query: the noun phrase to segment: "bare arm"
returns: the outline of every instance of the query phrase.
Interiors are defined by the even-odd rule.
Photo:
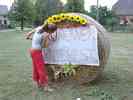
[[[49,33],[45,33],[47,32],[43,33],[42,37],[43,35],[42,39],[43,37],[42,46],[42,47],[47,48],[48,46],[48,41]]]
[[[28,39],[33,39],[31,38],[32,34],[36,31],[35,30],[34,28],[33,30],[27,33],[25,33],[25,38]]]

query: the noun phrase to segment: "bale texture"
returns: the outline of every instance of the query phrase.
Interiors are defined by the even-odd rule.
[[[87,19],[90,24],[95,25],[96,29],[97,27],[98,33],[98,50],[99,56],[100,66],[93,66],[83,65],[79,65],[76,69],[75,67],[76,73],[74,76],[69,76],[68,75],[69,79],[75,80],[78,83],[83,83],[90,82],[96,79],[101,75],[105,65],[106,65],[107,62],[109,57],[110,48],[110,44],[109,35],[102,25],[101,25],[96,21],[90,17],[86,15],[79,13],[71,13],[69,14],[77,15],[81,16]],[[62,74],[58,76],[56,76],[57,71],[58,72],[62,72],[63,70],[62,71],[63,66],[61,65],[46,65],[48,71],[49,79],[51,80],[56,79],[60,79],[64,80],[65,78]]]

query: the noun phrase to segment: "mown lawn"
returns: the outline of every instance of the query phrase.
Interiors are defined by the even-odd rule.
[[[23,32],[21,32],[17,30],[8,30],[6,31],[0,32],[0,100],[76,100],[76,98],[81,98],[81,100],[133,100],[133,34],[131,33],[110,33],[111,35],[112,50],[111,51],[109,63],[107,65],[104,71],[104,75],[102,79],[99,82],[88,85],[82,86],[74,85],[71,83],[67,83],[64,85],[58,85],[58,87],[54,92],[50,93],[45,93],[39,90],[33,88],[32,84],[31,75],[31,61],[30,57],[28,53],[28,48],[30,47],[31,43],[30,41],[25,40],[23,36]]]

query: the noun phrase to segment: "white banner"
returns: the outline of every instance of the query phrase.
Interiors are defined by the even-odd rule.
[[[45,50],[45,61],[49,64],[66,64],[83,65],[99,65],[99,60],[97,44],[97,32],[98,32],[95,26],[90,25],[92,26],[86,27],[73,28],[59,29],[57,31],[57,40],[55,41],[50,41],[49,47]]]

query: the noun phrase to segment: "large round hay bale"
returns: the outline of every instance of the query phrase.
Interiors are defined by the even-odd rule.
[[[79,65],[76,69],[75,67],[76,73],[74,76],[68,78],[78,81],[76,82],[79,82],[81,83],[93,81],[94,80],[100,76],[103,70],[105,65],[106,65],[109,55],[110,49],[110,45],[109,36],[107,32],[102,25],[101,25],[96,21],[92,18],[86,15],[79,13],[70,13],[72,14],[81,16],[87,19],[89,23],[93,24],[96,27],[98,31],[98,49],[99,57],[100,65],[98,66],[81,65]],[[56,64],[52,65],[50,64],[45,66],[47,66],[47,67],[50,80],[55,78],[55,73],[62,70],[62,65]],[[63,79],[64,78],[61,74],[61,78]]]

